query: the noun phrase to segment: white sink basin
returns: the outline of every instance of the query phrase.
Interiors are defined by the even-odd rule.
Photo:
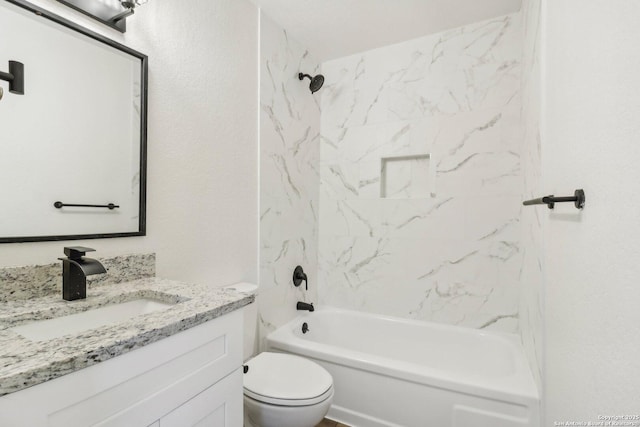
[[[70,334],[74,334],[99,327],[118,323],[139,315],[167,309],[174,305],[143,298],[123,303],[114,304],[71,315],[38,321],[11,328],[11,330],[32,341],[44,341]]]

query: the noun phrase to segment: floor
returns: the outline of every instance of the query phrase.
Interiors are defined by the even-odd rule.
[[[316,427],[350,427],[348,426],[325,418],[322,422],[317,425]]]

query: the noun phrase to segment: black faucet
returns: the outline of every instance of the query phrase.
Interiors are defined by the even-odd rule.
[[[67,258],[57,258],[63,262],[63,299],[69,301],[86,298],[86,277],[92,275],[106,273],[104,266],[97,260],[83,257],[86,252],[95,251],[91,248],[78,246],[74,247],[65,247],[64,252]]]
[[[296,287],[300,286],[301,282],[304,281],[305,283],[305,290],[309,290],[308,289],[307,275],[304,272],[302,267],[298,265],[298,266],[295,267],[293,274],[293,282]]]
[[[315,309],[312,302],[311,304],[303,302],[297,302],[296,309],[299,310],[308,310],[309,312],[313,312]]]

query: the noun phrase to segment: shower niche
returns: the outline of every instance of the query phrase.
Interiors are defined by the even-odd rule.
[[[420,154],[386,157],[381,157],[380,172],[380,197],[390,199],[425,198],[435,196],[435,167],[432,163],[432,156],[428,153]]]

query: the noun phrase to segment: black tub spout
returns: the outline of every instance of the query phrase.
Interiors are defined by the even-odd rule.
[[[312,302],[311,304],[303,302],[297,302],[296,309],[299,310],[306,310],[310,312],[313,312],[315,309]]]

